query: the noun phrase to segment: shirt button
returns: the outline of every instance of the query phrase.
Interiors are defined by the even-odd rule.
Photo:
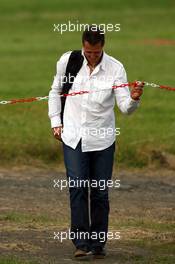
[[[82,104],[83,108],[84,107],[86,106],[86,102],[83,101]]]
[[[84,111],[81,116],[82,117],[82,121],[85,121],[86,119],[86,113]]]

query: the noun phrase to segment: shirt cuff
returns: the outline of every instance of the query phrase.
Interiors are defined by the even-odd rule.
[[[59,116],[55,116],[51,118],[51,128],[58,127],[62,125],[61,122],[61,120]]]

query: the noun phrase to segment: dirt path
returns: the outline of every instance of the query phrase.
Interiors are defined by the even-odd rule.
[[[24,168],[0,169],[0,234],[0,264],[2,257],[15,256],[23,260],[36,260],[36,263],[79,263],[73,260],[72,256],[74,248],[69,240],[65,240],[62,244],[58,239],[54,239],[54,232],[67,231],[69,227],[69,213],[68,190],[60,191],[60,189],[54,186],[54,180],[65,179],[65,173],[54,169],[41,169],[25,167]],[[107,249],[108,254],[105,260],[97,261],[90,259],[89,262],[98,263],[159,263],[175,263],[175,256],[173,253],[174,232],[173,227],[175,216],[174,204],[175,198],[175,171],[162,170],[153,172],[149,171],[122,171],[114,173],[113,180],[120,179],[121,184],[120,188],[110,188],[111,211],[110,216],[110,231],[116,231],[120,232],[121,240],[108,240]]]

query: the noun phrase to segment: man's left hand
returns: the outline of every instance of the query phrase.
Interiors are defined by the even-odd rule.
[[[144,83],[142,82],[135,82],[138,84],[136,86],[132,86],[131,89],[131,98],[135,100],[139,100],[141,95],[142,95],[143,91]]]

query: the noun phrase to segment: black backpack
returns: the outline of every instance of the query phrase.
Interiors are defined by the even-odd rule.
[[[78,73],[82,66],[84,58],[81,53],[81,50],[75,50],[73,51],[72,51],[70,56],[68,62],[66,69],[65,78],[64,76],[64,81],[61,94],[68,94],[68,93],[71,88],[73,84],[73,82]],[[62,97],[61,98],[61,122],[63,125],[63,118],[64,110],[66,99],[66,97],[64,96]]]

